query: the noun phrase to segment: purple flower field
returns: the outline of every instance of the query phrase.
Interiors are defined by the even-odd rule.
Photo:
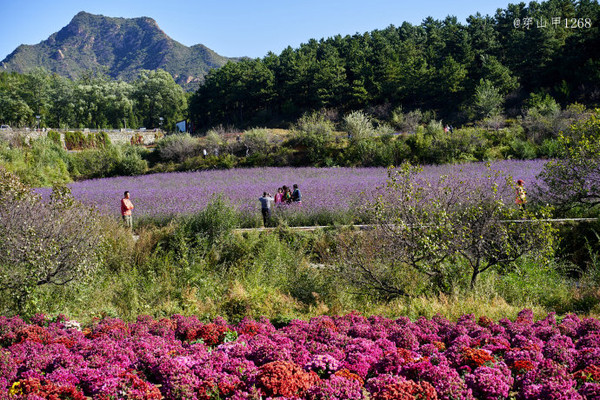
[[[81,331],[78,323],[59,315],[54,321],[38,314],[29,324],[16,317],[0,317],[0,399],[95,399],[164,399],[206,400],[210,399],[407,400],[461,400],[540,399],[571,400],[598,399],[600,395],[600,320],[593,318],[580,318],[572,313],[559,320],[553,313],[535,322],[531,310],[524,309],[514,321],[504,318],[498,321],[483,316],[463,315],[456,323],[439,316],[412,321],[405,316],[394,320],[377,316],[367,317],[354,313],[343,316],[320,316],[308,321],[295,320],[278,330],[267,318],[257,321],[245,319],[234,326],[219,318],[210,323],[202,323],[195,317],[175,316],[158,320],[142,315],[133,324],[110,318],[96,320]]]
[[[77,182],[70,185],[74,197],[86,204],[96,207],[102,214],[119,215],[119,202],[125,190],[130,191],[136,217],[152,217],[194,213],[205,206],[213,194],[221,193],[241,212],[257,213],[260,206],[258,200],[264,190],[274,195],[279,186],[298,184],[302,194],[302,212],[318,212],[322,210],[337,212],[347,211],[372,199],[377,189],[385,183],[388,171],[384,168],[253,168],[243,169],[154,174],[142,176],[99,179]],[[424,178],[431,180],[441,175],[448,175],[476,183],[478,178],[486,173],[486,162],[455,165],[426,166],[422,174]],[[544,160],[527,161],[503,161],[491,163],[492,169],[502,171],[517,179],[523,179],[528,187],[532,186],[543,166]],[[51,189],[37,189],[46,196]],[[512,197],[512,192],[506,195]]]

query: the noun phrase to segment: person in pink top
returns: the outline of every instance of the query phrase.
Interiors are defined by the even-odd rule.
[[[132,211],[134,207],[130,199],[129,191],[125,191],[124,196],[121,200],[121,210],[122,218],[126,226],[131,230],[133,226],[132,219]]]
[[[283,203],[283,198],[284,194],[283,189],[281,186],[280,188],[278,188],[277,192],[274,198],[275,199],[274,201],[276,205]]]

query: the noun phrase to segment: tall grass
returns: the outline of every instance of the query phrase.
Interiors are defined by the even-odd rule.
[[[562,314],[570,312],[595,315],[600,314],[599,299],[595,291],[587,291],[565,278],[560,265],[539,266],[527,260],[506,270],[488,274],[480,280],[474,290],[466,290],[459,285],[448,294],[428,293],[414,297],[400,298],[389,301],[360,292],[331,272],[324,263],[324,253],[334,251],[335,232],[295,232],[283,228],[270,232],[255,232],[218,234],[213,242],[185,240],[205,230],[206,226],[198,223],[195,230],[173,224],[163,227],[147,227],[139,231],[139,239],[134,243],[124,228],[109,225],[116,238],[106,245],[107,258],[103,267],[87,280],[65,286],[38,289],[34,296],[35,311],[50,314],[64,313],[83,322],[97,316],[106,315],[132,320],[142,313],[158,318],[175,314],[194,315],[207,320],[221,315],[233,323],[247,317],[258,318],[264,315],[281,325],[294,318],[304,319],[323,314],[344,314],[355,311],[368,315],[379,314],[388,317],[408,316],[413,319],[423,316],[429,318],[438,313],[454,320],[466,313],[485,315],[493,319],[514,318],[523,307],[531,308],[539,317],[552,310]]]

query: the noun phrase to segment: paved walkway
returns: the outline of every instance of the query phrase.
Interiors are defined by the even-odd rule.
[[[568,218],[564,219],[540,219],[532,220],[528,219],[516,220],[506,220],[501,222],[512,223],[534,223],[549,222],[557,224],[577,223],[584,222],[594,222],[599,220],[596,218]],[[371,224],[367,224],[363,225],[338,225],[316,226],[298,226],[300,227],[291,226],[287,229],[303,231],[314,231],[320,229],[348,228],[350,227],[361,230],[367,230],[372,229],[377,225]],[[260,227],[258,228],[239,228],[232,230],[237,233],[241,233],[255,231],[273,231],[279,229],[279,227]]]

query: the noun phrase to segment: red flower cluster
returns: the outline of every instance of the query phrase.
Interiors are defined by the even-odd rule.
[[[46,380],[39,381],[41,380],[34,378],[28,378],[15,383],[11,391],[15,398],[28,398],[32,397],[53,400],[84,400],[86,399],[83,393],[71,386],[61,386]]]
[[[333,332],[337,332],[338,328],[334,322],[330,319],[320,319],[317,324],[318,330],[327,332],[328,331]]]
[[[266,364],[260,367],[257,379],[258,386],[262,388],[269,396],[300,397],[312,386],[316,384],[319,380],[318,375],[313,371],[306,372],[302,367],[294,363],[285,361],[275,361]]]
[[[473,369],[483,365],[488,362],[495,362],[494,357],[486,351],[482,349],[474,349],[465,347],[462,352],[463,362],[467,365]]]
[[[27,340],[44,344],[49,344],[51,341],[50,335],[46,329],[42,327],[35,325],[29,325],[20,329],[16,334],[16,342],[21,343],[27,341]]]
[[[478,320],[478,325],[486,328],[493,324],[493,320],[490,318],[486,316],[481,316]]]
[[[245,322],[238,331],[238,334],[243,335],[254,336],[260,332],[261,328],[261,326],[256,322],[251,320],[246,322]]]
[[[443,342],[439,341],[432,341],[432,343],[439,351],[443,351],[446,350],[446,346]]]
[[[108,318],[106,319],[98,321],[100,322],[94,321],[96,325],[92,327],[91,331],[84,330],[84,334],[91,339],[95,339],[105,335],[115,339],[123,339],[130,334],[128,325],[123,321],[118,319]]]
[[[66,337],[59,337],[55,339],[54,339],[52,343],[59,344],[63,344],[66,348],[70,349],[72,347],[76,344],[76,341],[73,339]]]
[[[520,350],[537,352],[541,351],[541,347],[538,344],[534,343],[528,343],[526,344],[525,344],[519,348],[515,348],[514,350]]]
[[[519,374],[524,374],[529,371],[534,369],[535,367],[531,360],[516,360],[510,367],[510,368],[514,373]]]
[[[219,389],[216,385],[213,380],[208,380],[200,383],[200,385],[195,388],[196,392],[196,396],[197,400],[208,400],[212,399],[214,394],[216,394]]]
[[[596,365],[590,365],[585,368],[574,373],[573,376],[578,382],[587,382],[600,383],[600,366]]]
[[[411,363],[415,361],[411,351],[403,348],[398,348],[396,351],[397,353],[400,357],[406,363]]]
[[[398,382],[387,385],[373,395],[372,400],[436,400],[438,399],[436,390],[430,383],[423,381],[419,383],[410,380]]]
[[[226,326],[209,323],[198,328],[196,335],[196,339],[202,339],[204,343],[208,346],[214,346],[223,342],[227,328]]]
[[[160,400],[162,397],[160,390],[154,385],[145,381],[132,372],[126,372],[119,375],[121,379],[119,391],[126,394],[128,400]],[[100,400],[112,400],[113,396],[101,395],[97,398]]]
[[[348,369],[344,368],[334,373],[334,375],[340,377],[350,380],[354,380],[359,382],[361,386],[364,386],[364,380],[358,375],[351,372]]]

